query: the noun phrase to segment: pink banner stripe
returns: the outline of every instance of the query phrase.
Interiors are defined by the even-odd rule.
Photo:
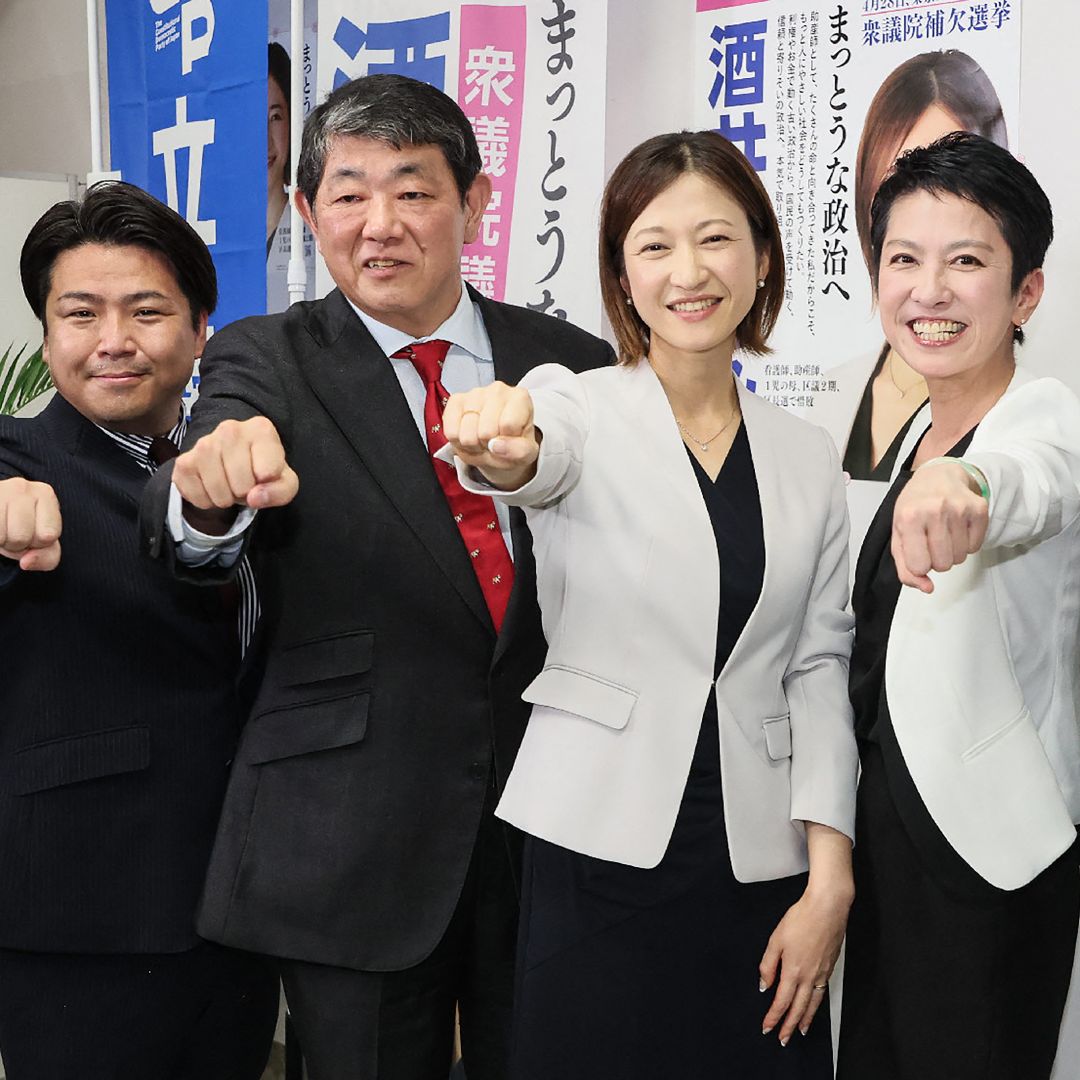
[[[493,194],[477,241],[465,247],[462,263],[463,276],[481,292],[497,300],[504,299],[523,116],[527,38],[527,11],[525,6],[503,7],[467,4],[460,9],[458,102],[475,129],[486,172],[492,180]]]
[[[763,2],[763,0],[697,0],[696,11],[699,13],[718,10],[731,7],[736,7],[756,3]]]

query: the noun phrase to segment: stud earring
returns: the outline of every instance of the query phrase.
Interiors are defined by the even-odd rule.
[[[626,303],[629,307],[633,307],[633,301],[631,296],[627,295],[626,298]]]
[[[762,289],[765,283],[764,279],[758,279],[756,284],[758,289]]]

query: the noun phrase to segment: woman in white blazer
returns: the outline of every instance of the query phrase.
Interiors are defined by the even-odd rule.
[[[892,348],[928,381],[931,421],[909,433],[893,485],[866,536],[855,581],[856,640],[851,664],[851,690],[863,767],[857,808],[856,898],[848,934],[838,1072],[840,1080],[1044,1080],[1051,1074],[1080,915],[1080,848],[1074,823],[1080,821],[1080,663],[1080,402],[1063,384],[1016,371],[1013,345],[1043,294],[1042,260],[1053,233],[1050,204],[1032,174],[1005,150],[975,135],[956,133],[901,158],[873,203],[872,236],[876,291],[883,327]]]
[[[826,433],[749,394],[731,375],[735,345],[761,353],[783,298],[782,245],[768,195],[740,151],[714,132],[662,135],[637,147],[616,169],[605,191],[601,227],[601,276],[608,314],[619,341],[621,364],[580,377],[553,365],[535,370],[517,390],[497,385],[450,399],[443,420],[464,484],[526,508],[534,540],[539,596],[549,648],[545,668],[524,694],[534,711],[497,813],[531,835],[526,861],[513,1078],[709,1078],[832,1078],[826,994],[851,899],[850,859],[856,760],[846,685],[851,626],[847,603],[845,500],[837,456]]]

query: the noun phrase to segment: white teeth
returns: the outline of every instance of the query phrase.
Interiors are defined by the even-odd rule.
[[[948,340],[965,328],[965,324],[949,320],[915,320],[911,325],[914,332],[921,340],[931,342]]]
[[[396,260],[369,260],[368,263],[369,267],[378,268],[387,268],[396,265]]]
[[[673,310],[680,312],[693,312],[705,310],[718,302],[712,299],[704,299],[695,301],[679,302],[670,305]]]

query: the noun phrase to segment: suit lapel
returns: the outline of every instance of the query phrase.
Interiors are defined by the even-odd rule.
[[[149,475],[133,458],[57,393],[38,419],[48,431],[55,444],[86,463],[92,462],[94,473],[103,479],[111,480],[133,503],[137,503]]]
[[[317,347],[300,350],[299,368],[329,415],[365,465],[389,502],[394,506],[475,615],[487,628],[492,629],[491,618],[458,530],[435,475],[432,462],[422,441],[391,365],[340,292],[336,289],[312,314],[307,327]]]
[[[535,364],[527,343],[523,340],[520,330],[516,331],[506,308],[482,297],[470,288],[470,296],[479,306],[491,346],[494,363],[495,378],[511,386],[516,386],[521,379]]]

